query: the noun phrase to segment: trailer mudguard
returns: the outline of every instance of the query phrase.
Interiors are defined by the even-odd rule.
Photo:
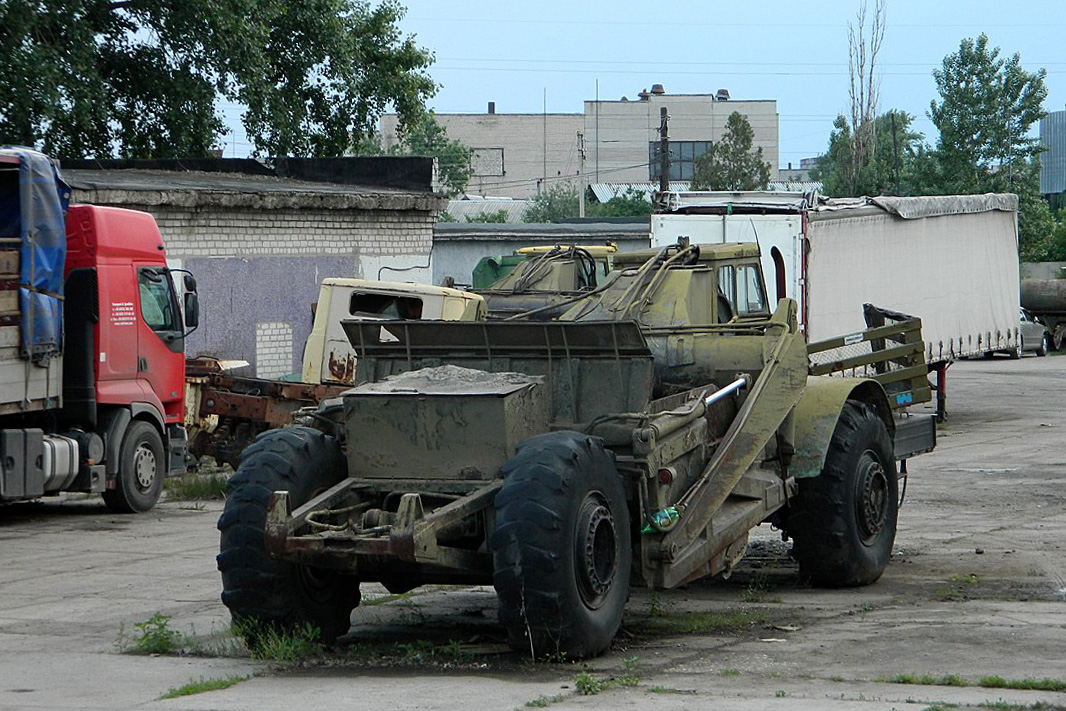
[[[856,400],[870,404],[885,423],[890,435],[894,438],[895,426],[887,397],[881,385],[874,380],[854,378],[811,376],[795,410],[794,419],[795,425],[794,444],[795,450],[789,470],[791,475],[799,479],[820,475],[832,436],[846,401]]]

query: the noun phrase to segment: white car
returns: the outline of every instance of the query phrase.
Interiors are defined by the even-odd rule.
[[[1046,326],[1030,313],[1027,309],[1020,308],[1020,329],[1022,344],[1022,352],[1033,352],[1038,356],[1045,356],[1052,348],[1052,338],[1050,332]]]

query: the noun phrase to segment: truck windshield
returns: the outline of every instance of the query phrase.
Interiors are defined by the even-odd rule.
[[[139,270],[138,279],[140,299],[140,312],[145,323],[154,331],[180,331],[181,327],[178,318],[176,301],[168,274],[165,270],[150,268],[143,268]]]

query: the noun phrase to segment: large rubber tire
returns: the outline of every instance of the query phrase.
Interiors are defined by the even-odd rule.
[[[1052,347],[1051,339],[1050,335],[1045,333],[1041,338],[1041,343],[1036,352],[1037,357],[1042,357],[1046,356]]]
[[[217,524],[221,534],[217,563],[223,583],[222,601],[229,609],[238,630],[251,639],[265,625],[284,632],[310,624],[318,629],[321,640],[329,644],[349,630],[351,610],[360,602],[358,580],[334,571],[275,560],[269,557],[265,549],[264,534],[269,499],[273,491],[287,490],[294,509],[346,477],[346,463],[337,440],[315,429],[303,426],[264,431],[244,452],[238,470],[227,483],[225,508]]]
[[[794,541],[793,555],[799,563],[801,577],[815,585],[827,587],[850,587],[871,584],[881,576],[889,560],[894,542],[898,515],[898,483],[892,441],[885,424],[870,405],[849,400],[844,407],[833,434],[820,476],[800,480],[799,493],[793,503],[786,527]]]
[[[114,489],[106,489],[102,495],[105,503],[110,510],[123,513],[137,513],[149,511],[159,501],[167,469],[166,454],[160,434],[154,426],[144,421],[132,421],[126,431],[119,452],[119,467]]]
[[[495,497],[495,528],[490,540],[494,563],[494,584],[499,600],[499,617],[514,650],[536,656],[561,655],[574,660],[599,654],[608,648],[619,628],[628,593],[631,563],[630,524],[623,481],[616,468],[614,455],[603,447],[601,439],[574,432],[558,432],[532,437],[519,445],[515,457],[503,466],[504,484]]]

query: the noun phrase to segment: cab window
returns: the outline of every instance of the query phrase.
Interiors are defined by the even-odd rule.
[[[739,268],[738,273],[736,303],[737,311],[740,315],[767,314],[767,307],[761,279],[759,268],[754,265],[747,265]]]
[[[138,275],[138,282],[140,302],[140,312],[143,320],[152,330],[157,332],[181,330],[176,307],[176,302],[170,280],[166,270],[153,268],[140,268]]]

